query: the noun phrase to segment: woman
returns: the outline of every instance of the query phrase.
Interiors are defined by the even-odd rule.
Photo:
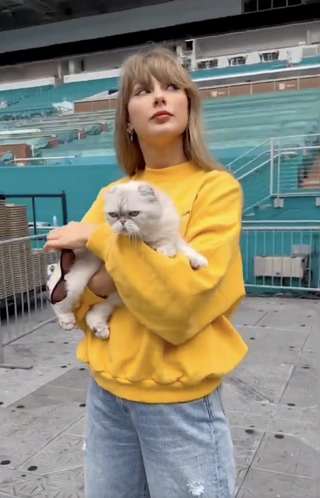
[[[180,255],[170,259],[154,251],[142,242],[134,243],[125,235],[115,238],[104,219],[104,188],[81,224],[75,223],[49,233],[47,248],[87,248],[103,260],[102,268],[92,279],[76,312],[78,324],[85,332],[84,342],[78,346],[78,358],[89,365],[93,378],[89,389],[85,468],[86,498],[185,498],[190,497],[233,498],[235,483],[235,465],[229,427],[220,400],[220,380],[235,368],[245,356],[247,348],[228,318],[245,293],[244,289],[239,241],[241,227],[242,195],[239,183],[209,157],[201,130],[201,102],[199,92],[187,73],[169,52],[154,49],[150,54],[133,56],[124,64],[116,120],[116,146],[119,163],[128,176],[122,181],[143,180],[161,188],[173,198],[181,215],[184,238],[210,261],[208,268],[197,271],[191,269],[187,259]],[[90,306],[102,300],[117,287],[126,307],[116,309],[111,319],[109,340],[103,342],[86,328],[84,317]]]

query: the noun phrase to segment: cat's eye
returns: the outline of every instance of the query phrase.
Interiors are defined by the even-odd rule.
[[[128,213],[130,217],[134,217],[138,216],[140,212],[138,211],[131,211]]]
[[[117,213],[113,212],[109,212],[108,215],[112,218],[117,218],[118,217]]]

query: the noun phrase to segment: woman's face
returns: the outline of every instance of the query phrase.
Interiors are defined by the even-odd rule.
[[[188,100],[185,91],[172,84],[163,84],[152,77],[152,87],[148,89],[136,84],[128,104],[128,111],[129,117],[128,130],[133,131],[137,134],[139,140],[152,145],[164,145],[181,136],[187,127],[188,121]]]

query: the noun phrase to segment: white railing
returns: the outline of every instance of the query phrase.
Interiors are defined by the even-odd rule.
[[[273,180],[270,191],[270,195],[278,197],[320,195],[320,133],[307,135],[288,137],[272,138],[271,143],[276,159],[273,163]]]
[[[253,227],[248,224],[244,224],[241,243],[245,282],[247,288],[250,292],[258,289],[266,291],[293,292],[313,294],[320,296],[320,223],[310,223],[306,221],[291,220],[288,227],[286,222],[257,222]]]
[[[57,253],[44,253],[43,248],[47,234],[47,230],[45,234],[26,237],[0,239],[0,368],[13,368],[28,369],[31,365],[23,362],[17,366],[5,362],[4,346],[8,345],[45,325],[54,321],[54,316],[47,299],[46,284],[50,265],[57,263]]]
[[[272,138],[264,141],[240,156],[227,165],[237,179],[241,182],[246,193],[245,204],[245,212],[273,197],[320,195],[320,133],[313,134]]]
[[[5,165],[12,166],[12,165],[19,166],[37,165],[41,166],[42,165],[46,165],[48,161],[63,160],[68,160],[76,158],[80,156],[76,156],[72,155],[73,156],[57,156],[41,157],[43,156],[37,157],[28,157],[18,158],[14,156],[12,160],[7,160]]]

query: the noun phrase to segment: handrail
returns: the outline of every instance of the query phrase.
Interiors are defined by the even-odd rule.
[[[266,139],[266,140],[262,142],[256,146],[247,151],[243,154],[242,155],[237,157],[236,159],[229,163],[228,163],[227,167],[231,166],[233,164],[240,159],[241,159],[250,153],[266,143],[270,141],[270,139]]]
[[[33,157],[15,158],[11,160],[11,162],[22,161],[34,161],[45,160],[64,159],[73,159],[78,157],[80,156],[54,156],[50,157]]]
[[[260,226],[262,227],[253,226],[255,227],[245,227],[244,230],[249,231],[264,231],[271,230],[292,231],[305,231],[307,230],[312,231],[316,231],[318,232],[320,228],[320,224],[319,226],[280,226],[272,227],[270,226],[266,227]]]
[[[257,156],[252,159],[243,165],[237,170],[233,172],[235,174],[242,170],[242,169],[246,167],[256,160],[260,158],[266,154],[270,155],[270,151],[269,150],[265,150],[267,151],[264,151]]]
[[[272,219],[272,220],[248,220],[243,220],[243,224],[249,223],[252,224],[256,223],[257,224],[272,223],[276,223],[276,224],[280,223],[284,223],[284,220],[276,220]],[[319,223],[319,221],[317,220],[285,220],[285,223],[295,223],[293,224],[302,223]]]
[[[251,170],[240,177],[238,177],[238,180],[241,180],[245,178],[251,174],[257,171],[270,162],[270,159],[268,159],[268,160],[260,164],[256,167]],[[276,155],[275,157],[277,157]]]
[[[320,133],[309,133],[309,134],[291,135],[287,136],[273,137],[269,140],[281,140],[295,138],[301,138],[313,136],[320,136]]]

